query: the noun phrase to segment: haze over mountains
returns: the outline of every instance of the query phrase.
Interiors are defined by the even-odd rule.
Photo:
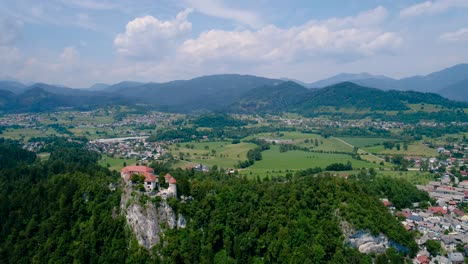
[[[394,79],[384,76],[377,76],[366,73],[354,74],[339,74],[329,78],[308,84],[307,87],[312,88],[320,88],[346,81],[350,81],[363,86],[376,88],[384,90],[409,90],[423,92],[430,92],[439,94],[450,99],[468,101],[468,86],[466,85],[468,82],[468,64],[460,64],[423,76],[415,76],[398,79]]]
[[[284,79],[272,79],[248,75],[229,74],[205,76],[187,80],[179,80],[163,83],[146,83],[126,81],[111,85],[99,83],[85,89],[74,89],[60,86],[38,83],[29,86],[13,81],[0,81],[0,110],[9,111],[44,111],[64,107],[71,107],[85,109],[112,104],[147,105],[159,110],[178,112],[190,112],[202,110],[259,111],[273,112],[294,110],[300,112],[305,112],[318,106],[349,106],[379,110],[401,110],[406,108],[402,102],[428,103],[463,106],[463,104],[452,102],[434,93],[459,101],[468,101],[468,64],[461,64],[424,76],[415,76],[398,80],[383,76],[376,76],[365,73],[357,74],[340,74],[333,77],[305,85],[299,81],[295,82]],[[424,93],[402,92],[407,91],[425,92]]]

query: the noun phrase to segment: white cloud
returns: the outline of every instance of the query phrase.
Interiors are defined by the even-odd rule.
[[[259,18],[255,13],[251,12],[228,7],[219,0],[186,0],[185,2],[197,11],[210,16],[227,19],[233,20],[243,25],[247,25],[254,28],[258,27],[262,24]]]
[[[325,24],[331,27],[342,27],[346,26],[351,27],[359,27],[378,26],[387,19],[388,13],[386,9],[381,6],[376,7],[376,8],[362,12],[355,16],[351,16],[342,18],[332,18],[324,21]]]
[[[166,21],[162,21],[152,16],[146,16],[137,18],[131,21],[126,25],[126,29],[124,33],[118,34],[114,40],[114,45],[119,53],[126,56],[144,58],[160,58],[168,54],[177,43],[178,39],[184,36],[191,31],[192,25],[187,19],[187,17],[192,11],[190,8],[178,13],[175,19]]]
[[[451,9],[460,8],[468,8],[468,0],[435,0],[431,1],[427,1],[417,4],[405,8],[400,11],[400,17],[411,17],[423,15],[428,15],[446,12]]]
[[[251,27],[255,28],[259,27],[262,23],[258,15],[253,12],[238,9],[234,8],[228,7],[220,0],[185,0],[186,3],[197,11],[203,14],[210,16],[226,19],[233,20],[242,25],[247,25]]]
[[[69,47],[65,47],[61,54],[59,56],[62,61],[66,63],[70,63],[75,62],[78,58],[78,53],[75,47],[71,46]]]
[[[212,30],[204,32],[194,39],[187,39],[179,48],[179,56],[199,62],[218,60],[257,62],[261,62],[278,60],[284,62],[288,62],[307,58],[326,57],[337,57],[342,56],[355,57],[370,56],[382,51],[388,51],[398,48],[403,42],[402,38],[393,32],[384,32],[378,28],[378,24],[383,22],[388,14],[384,7],[379,7],[353,17],[337,18],[320,21],[311,21],[300,26],[284,29],[271,25],[263,27],[257,30],[232,31],[218,30]]]
[[[468,28],[463,28],[453,32],[448,32],[441,35],[440,38],[442,40],[450,42],[456,42],[466,40],[468,40]]]

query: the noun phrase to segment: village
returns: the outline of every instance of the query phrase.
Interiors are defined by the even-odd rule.
[[[147,142],[145,137],[128,137],[126,138],[121,138],[99,139],[89,141],[87,145],[87,149],[95,151],[99,153],[104,154],[111,157],[126,158],[131,159],[136,159],[140,162],[148,162],[156,160],[162,155],[163,155],[167,152],[160,143],[152,142]]]
[[[468,257],[468,215],[460,208],[463,204],[468,202],[468,179],[455,184],[450,173],[444,173],[439,181],[432,181],[425,185],[417,185],[418,189],[428,192],[429,196],[436,202],[426,207],[418,203],[413,204],[413,208],[406,208],[396,212],[391,202],[386,199],[381,200],[388,210],[400,219],[403,225],[408,231],[415,230],[420,234],[417,240],[420,250],[413,262],[417,264],[440,263],[464,263],[464,255]],[[439,241],[443,251],[447,253],[447,256],[438,255],[433,257],[427,250],[426,243],[430,240]],[[465,252],[460,254],[460,246]]]

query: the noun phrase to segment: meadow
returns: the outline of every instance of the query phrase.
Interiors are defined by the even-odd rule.
[[[401,146],[400,150],[395,149],[397,148],[389,149],[385,149],[383,145],[379,145],[375,146],[367,147],[362,148],[363,150],[374,154],[387,155],[392,155],[399,154],[409,156],[433,157],[435,157],[438,155],[437,150],[433,148],[429,148],[428,146],[424,145],[422,141],[418,141],[408,145],[408,150],[404,150],[403,148],[403,144],[401,144]]]
[[[136,163],[136,159],[132,159],[116,158],[110,157],[106,155],[103,155],[101,160],[99,162],[100,165],[104,167],[108,167],[110,170],[114,170],[119,171],[124,167],[124,161],[127,166],[130,165],[135,165]]]
[[[371,167],[376,168],[380,166],[377,164],[361,160],[357,160],[346,154],[326,153],[307,152],[298,150],[283,152],[279,152],[279,146],[272,146],[271,149],[262,152],[263,159],[259,161],[255,162],[255,164],[242,171],[242,174],[252,175],[254,176],[258,175],[263,177],[271,173],[275,175],[283,175],[288,172],[310,168],[319,167],[323,169],[327,166],[333,163],[341,163],[346,164],[348,161],[352,163],[353,168],[357,169],[364,167],[369,168]]]
[[[183,157],[183,162],[176,164],[176,166],[187,167],[199,164],[210,166],[216,165],[222,168],[232,168],[240,161],[246,160],[246,155],[249,150],[254,148],[257,146],[252,143],[247,143],[243,142],[238,144],[233,144],[229,141],[217,141],[213,142],[196,142],[173,144],[169,146],[169,151],[173,156],[177,156],[179,158]]]

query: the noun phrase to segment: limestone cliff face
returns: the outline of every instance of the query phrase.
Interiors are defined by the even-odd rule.
[[[164,230],[176,228],[184,228],[186,224],[185,218],[180,214],[176,215],[172,208],[168,205],[165,199],[162,199],[158,207],[152,202],[148,200],[145,204],[141,204],[140,199],[140,195],[145,195],[138,192],[132,192],[131,186],[127,184],[124,184],[121,200],[121,210],[126,217],[127,223],[135,235],[139,244],[146,248],[150,248],[160,242],[160,235]]]

